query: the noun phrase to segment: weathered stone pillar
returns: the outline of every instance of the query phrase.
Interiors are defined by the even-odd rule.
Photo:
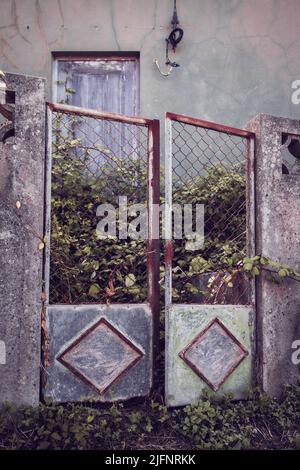
[[[300,132],[300,121],[266,115],[259,115],[249,122],[248,129],[256,133],[255,189],[256,193],[256,252],[277,261],[288,264],[300,272],[300,175],[297,170],[300,154],[300,143],[296,137]],[[259,381],[265,391],[272,396],[280,396],[285,383],[295,383],[299,377],[300,366],[292,362],[293,351],[292,347],[295,340],[300,340],[300,283],[289,279],[285,280],[279,285],[270,280],[267,271],[257,280],[257,334]]]
[[[42,251],[38,248],[43,236],[44,188],[44,158],[45,114],[44,79],[6,73],[8,103],[7,107],[14,115],[14,132],[2,128],[0,144],[0,355],[0,402],[8,401],[18,404],[38,405],[40,389],[40,327],[42,276]]]

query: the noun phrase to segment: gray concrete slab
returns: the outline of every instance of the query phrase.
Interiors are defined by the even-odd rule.
[[[300,135],[300,121],[283,118],[279,118],[262,114],[250,121],[248,128],[256,133],[255,191],[256,195],[256,251],[275,261],[286,263],[296,270],[300,271],[300,177],[296,174],[282,174],[282,133]],[[264,390],[272,396],[280,396],[285,383],[294,383],[299,379],[300,373],[299,365],[292,364],[292,345],[293,341],[300,339],[300,283],[287,278],[279,285],[271,281],[266,271],[257,281],[257,310],[258,342],[259,380]]]
[[[56,305],[47,307],[47,319],[49,338],[49,358],[50,364],[47,370],[44,398],[49,398],[56,402],[77,401],[93,401],[112,402],[149,395],[152,383],[152,319],[150,307],[146,304],[126,305],[82,305],[78,306]]]
[[[5,358],[0,365],[0,402],[9,401],[19,404],[37,405],[39,401],[40,385],[40,328],[42,277],[42,251],[37,248],[43,235],[45,136],[45,98],[44,91],[45,83],[43,79],[11,74],[6,74],[7,88],[15,92],[15,136],[0,144],[0,339],[5,345]]]

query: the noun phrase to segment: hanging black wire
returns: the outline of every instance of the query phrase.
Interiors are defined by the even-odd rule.
[[[166,40],[166,65],[170,65],[172,67],[179,67],[179,64],[175,62],[172,62],[169,57],[169,47],[171,46],[174,53],[176,50],[176,48],[180,41],[182,40],[184,33],[183,29],[178,27],[179,23],[180,23],[178,18],[176,0],[174,0],[174,4],[172,20],[171,23],[173,28],[170,34]]]

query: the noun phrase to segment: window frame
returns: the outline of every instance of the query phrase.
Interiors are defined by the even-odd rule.
[[[136,111],[135,116],[140,116],[140,108],[141,104],[140,93],[140,53],[132,51],[133,52],[80,52],[78,51],[70,52],[52,51],[52,70],[51,91],[52,101],[57,103],[57,92],[58,70],[58,65],[60,61],[108,61],[132,61],[136,63],[137,76],[136,107]]]

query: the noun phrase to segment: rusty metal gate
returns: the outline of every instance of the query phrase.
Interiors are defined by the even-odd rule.
[[[47,162],[46,195],[45,305],[43,323],[43,397],[58,402],[92,400],[107,402],[148,395],[152,385],[153,357],[157,347],[159,308],[159,239],[154,237],[154,205],[159,203],[159,121],[100,112],[61,104],[47,103]],[[146,202],[146,237],[128,237],[127,225],[135,214],[129,212],[135,203],[139,212]],[[112,231],[106,236],[102,233],[109,227]]]
[[[255,345],[255,302],[254,281],[248,278],[242,268],[243,258],[254,255],[254,133],[167,112],[166,118],[165,202],[165,234],[166,242],[165,259],[166,281],[166,400],[168,405],[173,406],[196,402],[200,399],[207,388],[216,394],[232,393],[236,398],[244,398],[253,384],[253,374]],[[183,227],[177,227],[184,221]],[[184,232],[189,226],[190,232]]]
[[[159,213],[156,209],[160,203],[159,184],[159,121],[98,112],[61,104],[47,103],[48,136],[47,141],[45,287],[45,305],[43,323],[43,396],[57,402],[91,400],[107,402],[148,395],[152,386],[153,358],[158,349],[159,334]],[[165,215],[164,224],[165,246],[166,372],[166,402],[171,406],[195,402],[202,397],[207,387],[217,394],[231,392],[237,398],[244,398],[253,384],[255,344],[255,285],[241,267],[246,256],[254,256],[254,133],[171,113],[166,114],[165,178]],[[140,225],[147,216],[146,237],[127,232],[130,222],[138,212]],[[102,228],[110,226],[112,233],[98,235],[98,225]]]

